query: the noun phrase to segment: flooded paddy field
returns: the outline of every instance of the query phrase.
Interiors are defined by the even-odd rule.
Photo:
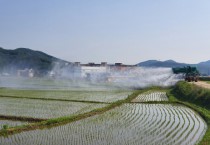
[[[32,98],[43,99],[41,98],[48,99],[68,100],[71,101],[71,100],[84,101],[89,101],[102,102],[106,102],[108,103],[120,100],[127,98],[128,95],[132,94],[133,91],[131,90],[113,90],[107,91],[89,90],[90,91],[86,90],[33,90],[13,89],[9,89],[3,88],[5,89],[0,89],[0,96],[5,97]]]
[[[32,144],[80,144],[88,145],[109,144],[176,144],[195,144],[202,138],[205,133],[206,129],[206,124],[200,116],[190,109],[186,107],[178,105],[146,104],[124,104],[124,105],[100,115],[99,115],[82,120],[72,123],[48,129],[25,132],[10,136],[8,138],[0,137],[0,144],[6,144],[10,145],[15,144],[23,144],[27,145]]]
[[[148,93],[141,94],[132,101],[133,102],[142,102],[157,101],[168,101],[168,96],[167,98],[166,92],[146,92]]]
[[[46,119],[59,117],[71,115],[75,114],[79,114],[91,111],[92,110],[106,106],[106,104],[85,103],[79,102],[58,101],[42,100],[25,99],[17,98],[1,98],[0,96],[0,114],[2,115],[15,116],[27,117],[38,118]]]
[[[207,128],[205,121],[195,112],[191,109],[187,107],[170,103],[165,91],[150,91],[137,95],[136,98],[129,102],[123,103],[119,107],[114,107],[100,114],[96,114],[72,122],[49,127],[45,127],[41,129],[36,128],[31,130],[21,132],[7,136],[0,136],[0,144],[7,145],[20,144],[29,145],[33,145],[41,144],[45,145],[70,144],[95,145],[120,144],[120,145],[127,144],[131,145],[146,144],[154,145],[159,144],[178,144],[176,145],[197,144],[203,137]],[[18,87],[10,86],[10,80],[7,87],[0,88],[0,115],[9,116],[26,117],[49,120],[74,115],[81,115],[95,110],[104,108],[116,102],[123,101],[135,91],[129,88],[121,88],[106,83],[102,85],[92,84],[85,82],[79,84],[61,80],[57,81],[49,80],[43,80],[35,79],[35,81],[29,80],[21,82]],[[0,131],[4,130],[3,126],[7,125],[9,128],[18,127],[24,124],[31,124],[26,122],[7,120],[0,120]],[[161,104],[162,100],[166,103]]]

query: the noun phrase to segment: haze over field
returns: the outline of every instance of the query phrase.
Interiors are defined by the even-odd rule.
[[[109,77],[104,79],[104,74],[102,73],[90,73],[91,77],[87,79],[87,77],[81,78],[74,78],[72,73],[67,71],[62,73],[66,74],[64,78],[57,78],[59,79],[46,77],[38,78],[16,78],[0,77],[0,87],[8,87],[26,89],[65,89],[69,90],[74,89],[97,90],[116,89],[131,89],[144,88],[150,86],[160,86],[165,87],[174,85],[180,78],[179,75],[173,74],[172,69],[168,68],[144,68],[135,67],[127,71],[113,71],[109,73]]]

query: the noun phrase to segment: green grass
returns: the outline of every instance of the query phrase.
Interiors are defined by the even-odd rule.
[[[210,90],[208,89],[202,88],[197,86],[193,84],[188,83],[183,81],[179,81],[181,82],[178,82],[176,86],[175,86],[173,90],[173,95],[174,93],[175,97],[183,101],[191,102],[192,103],[205,108],[210,109]]]

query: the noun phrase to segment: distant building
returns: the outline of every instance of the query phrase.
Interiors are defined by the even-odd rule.
[[[79,62],[76,62],[72,63],[67,64],[69,65],[64,65],[64,67],[59,66],[59,64],[55,65],[54,69],[50,72],[49,71],[49,76],[55,78],[66,78],[74,80],[78,80],[82,79],[82,80],[101,81],[108,80],[109,78],[113,79],[112,78],[118,77],[122,78],[123,74],[132,69],[136,66],[134,65],[124,65],[123,63],[107,64],[107,62],[102,62],[98,64],[93,62],[88,63],[86,64],[82,64]]]

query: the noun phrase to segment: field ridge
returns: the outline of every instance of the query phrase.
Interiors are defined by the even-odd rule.
[[[126,99],[117,101],[110,104],[109,105],[102,108],[95,109],[89,112],[77,115],[73,115],[62,117],[57,118],[49,119],[48,120],[35,123],[28,124],[20,126],[13,127],[6,129],[4,129],[0,130],[0,136],[5,136],[14,134],[19,133],[24,131],[28,131],[37,129],[41,129],[46,128],[53,127],[69,123],[83,119],[93,116],[98,115],[96,114],[101,114],[112,109],[121,105],[125,103],[131,102],[131,100],[132,100],[136,97],[141,93],[148,91],[148,90],[152,88],[147,88],[149,89],[139,90],[135,91],[133,94],[129,95]]]
[[[23,121],[34,122],[38,122],[47,120],[48,119],[36,118],[31,117],[17,116],[3,115],[0,114],[0,119],[4,119],[16,121]]]
[[[14,96],[12,96],[0,95],[0,97],[5,98],[11,98],[26,99],[32,99],[37,100],[52,101],[62,101],[75,102],[90,103],[105,104],[109,104],[111,103],[105,102],[94,101],[80,100],[76,100],[64,99],[60,99],[46,98],[42,98],[28,97]]]

